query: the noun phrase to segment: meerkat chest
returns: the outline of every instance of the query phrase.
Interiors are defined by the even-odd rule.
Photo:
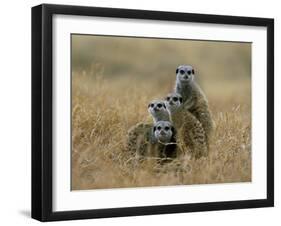
[[[198,104],[199,99],[200,101],[201,91],[199,89],[193,88],[191,94],[190,92],[190,96],[188,97],[184,103],[184,105],[186,109],[190,109],[195,108]]]
[[[183,108],[181,111],[174,113],[173,113],[171,117],[172,121],[173,124],[177,131],[180,129],[183,123],[183,114],[185,110]]]
[[[189,111],[195,108],[196,106],[196,98],[192,97],[188,98],[183,104],[183,110],[185,111]]]

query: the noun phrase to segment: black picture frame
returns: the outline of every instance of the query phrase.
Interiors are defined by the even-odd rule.
[[[98,218],[130,216],[140,215],[161,214],[202,211],[221,210],[251,208],[274,206],[274,20],[266,18],[243,17],[186,13],[151,11],[111,8],[106,8],[75,6],[57,5],[43,4],[32,8],[32,218],[43,221],[71,220],[75,219]],[[219,24],[257,26],[267,27],[267,198],[265,199],[217,202],[186,204],[176,204],[152,206],[83,210],[79,210],[56,212],[52,211],[52,201],[53,197],[52,192],[52,125],[53,121],[52,116],[53,104],[52,85],[52,19],[54,14],[123,18],[189,22]]]

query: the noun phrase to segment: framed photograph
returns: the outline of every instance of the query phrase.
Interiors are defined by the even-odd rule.
[[[47,221],[160,214],[200,211],[269,207],[274,204],[274,19],[169,12],[43,4],[32,8],[32,217],[41,221]]]

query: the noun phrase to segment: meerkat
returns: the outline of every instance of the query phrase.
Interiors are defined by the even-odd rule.
[[[177,93],[172,93],[167,95],[166,100],[166,106],[170,114],[171,120],[177,131],[177,142],[183,151],[189,150],[193,156],[197,159],[208,154],[208,150],[206,140],[205,132],[200,122],[191,112],[187,111],[182,107],[184,107],[183,103],[183,99],[181,95]]]
[[[176,70],[176,79],[175,92],[182,96],[183,104],[183,108],[191,113],[198,119],[202,126],[205,132],[206,141],[209,148],[210,137],[214,128],[214,123],[211,116],[211,112],[210,112],[207,99],[205,95],[201,89],[198,85],[195,80],[195,72],[192,66],[188,65],[180,65]]]
[[[151,144],[150,151],[153,152],[151,155],[162,159],[172,159],[176,157],[177,155],[176,134],[175,128],[174,127],[171,122],[167,121],[159,121],[155,123],[154,122],[153,131],[153,141]]]
[[[153,123],[144,123],[142,122],[135,125],[129,129],[127,136],[127,149],[137,157],[141,157],[146,155],[148,150],[148,145],[155,142],[153,135],[153,125],[159,121],[168,121],[170,120],[169,113],[166,107],[165,102],[166,101],[159,100],[155,100],[151,102],[150,102],[148,106],[148,111],[152,117],[153,119]]]

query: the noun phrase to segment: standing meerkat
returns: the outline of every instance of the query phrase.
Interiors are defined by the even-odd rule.
[[[184,152],[188,149],[195,158],[199,158],[208,154],[208,150],[206,140],[205,132],[202,125],[196,117],[190,112],[184,109],[183,100],[181,95],[177,93],[172,93],[167,95],[166,100],[166,105],[168,110],[170,114],[171,120],[177,131],[177,142]]]
[[[169,113],[166,107],[165,102],[166,101],[159,100],[155,100],[151,102],[150,102],[148,106],[148,111],[151,115],[154,123],[144,123],[142,122],[137,124],[129,129],[127,136],[127,149],[132,153],[138,156],[143,156],[147,154],[148,149],[148,145],[151,143],[155,143],[156,141],[153,135],[153,125],[159,121],[169,121]]]
[[[209,146],[210,138],[212,132],[214,127],[214,123],[212,119],[208,104],[207,98],[201,89],[198,85],[195,80],[195,72],[192,66],[188,65],[180,65],[176,70],[176,81],[175,92],[181,95],[183,100],[183,108],[193,114],[199,121],[201,123],[205,133],[207,145]]]

